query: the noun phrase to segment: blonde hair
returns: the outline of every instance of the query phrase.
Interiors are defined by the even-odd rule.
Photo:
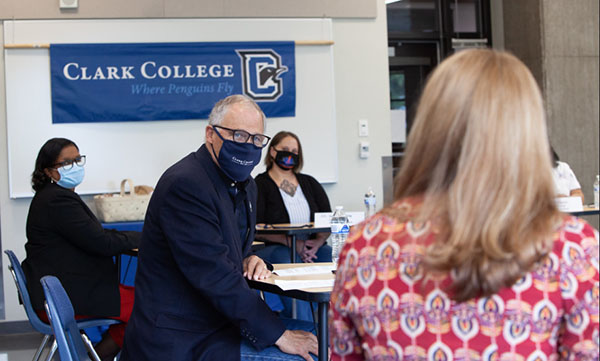
[[[401,169],[395,181],[395,199],[416,196],[424,198],[419,220],[439,219],[442,231],[434,244],[428,248],[424,263],[427,270],[438,272],[451,272],[453,277],[451,291],[455,300],[464,301],[479,296],[488,296],[513,284],[551,249],[551,236],[560,216],[555,206],[550,154],[541,94],[532,75],[523,63],[508,53],[490,50],[464,50],[448,58],[437,67],[428,81],[421,97]]]

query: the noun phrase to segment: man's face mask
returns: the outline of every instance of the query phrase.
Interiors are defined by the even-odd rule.
[[[243,181],[247,179],[253,169],[260,161],[262,150],[262,148],[250,143],[241,143],[225,139],[214,126],[213,128],[214,132],[219,136],[223,142],[220,152],[217,158],[218,163],[223,172],[230,178],[235,181]]]

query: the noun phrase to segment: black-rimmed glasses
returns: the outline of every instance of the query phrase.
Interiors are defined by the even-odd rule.
[[[232,135],[232,141],[239,143],[246,143],[252,136],[252,143],[257,147],[264,148],[262,147],[266,146],[271,138],[263,134],[251,134],[244,130],[238,129],[232,129],[222,126],[214,125],[211,127],[222,129],[229,131]]]
[[[70,170],[73,166],[74,164],[80,167],[83,167],[86,163],[86,155],[82,155],[75,158],[76,159],[66,160],[60,163],[56,163],[53,165],[57,168],[63,167],[66,170]]]

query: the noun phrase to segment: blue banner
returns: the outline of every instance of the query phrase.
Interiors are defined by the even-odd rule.
[[[267,117],[295,117],[295,47],[293,42],[204,42],[198,43],[85,44],[51,44],[50,51],[52,109],[52,123],[101,122],[195,119],[207,119],[212,107],[219,100],[231,94],[244,94],[254,99],[260,106]]]

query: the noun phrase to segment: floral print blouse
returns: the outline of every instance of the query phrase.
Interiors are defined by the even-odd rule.
[[[502,289],[496,294],[459,303],[454,302],[445,291],[451,283],[449,275],[423,277],[421,262],[427,247],[436,238],[436,229],[428,222],[424,224],[413,223],[410,216],[417,206],[409,201],[399,201],[393,205],[393,210],[404,215],[401,219],[380,212],[354,228],[348,238],[341,254],[331,299],[329,326],[332,360],[424,360],[500,360],[529,361],[560,360],[599,360],[599,253],[598,232],[582,220],[567,215],[555,233],[553,250],[548,256],[509,288]]]

